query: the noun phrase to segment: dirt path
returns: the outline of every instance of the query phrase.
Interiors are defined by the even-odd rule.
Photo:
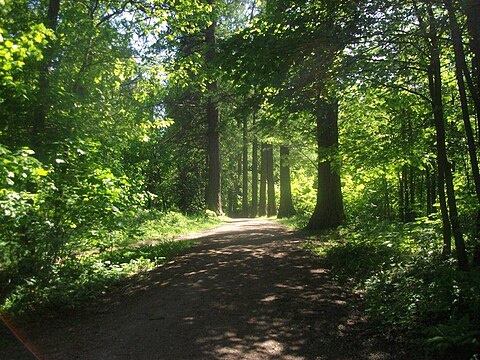
[[[279,359],[401,359],[399,352],[374,336],[374,331],[364,319],[351,309],[352,298],[330,279],[328,272],[317,259],[301,249],[301,240],[292,232],[270,220],[260,219],[239,219],[201,235],[199,243],[182,256],[151,274],[147,279],[115,293],[103,304],[84,309],[74,315],[49,320],[28,329],[29,342],[42,360],[86,359],[90,360],[103,359]]]

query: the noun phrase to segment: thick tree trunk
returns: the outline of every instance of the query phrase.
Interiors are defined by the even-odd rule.
[[[467,26],[470,37],[470,47],[472,52],[474,56],[472,60],[475,81],[477,93],[480,97],[480,0],[467,0],[466,8],[467,22]],[[478,108],[477,111],[480,111]]]
[[[277,218],[287,218],[295,215],[295,209],[293,205],[291,189],[291,181],[289,160],[290,151],[289,147],[281,144],[280,149],[280,203]]]
[[[447,192],[447,202],[449,210],[450,220],[451,227],[455,241],[457,263],[460,270],[468,270],[468,261],[464,242],[460,226],[453,183],[453,176],[451,167],[448,161],[446,147],[446,136],[444,115],[443,110],[441,73],[440,52],[434,20],[433,12],[430,8],[429,15],[430,61],[430,73],[429,77],[433,111],[436,133],[437,158],[439,178],[439,192],[443,186],[441,179],[444,178]]]
[[[470,38],[470,48],[473,55],[472,62],[472,70],[473,76],[471,76],[467,69],[467,65],[465,63],[465,74],[472,98],[473,98],[476,110],[477,120],[478,139],[480,139],[480,0],[466,0],[465,12],[467,16],[467,27]]]
[[[446,256],[450,255],[451,251],[451,227],[445,191],[445,174],[439,162],[437,154],[437,179],[436,186],[438,194],[440,208],[442,221],[443,248],[442,253]],[[435,90],[435,83],[434,74],[431,64],[428,72],[429,88],[431,97],[433,102]],[[437,142],[436,145],[436,151],[438,155],[438,133],[436,133]],[[436,197],[432,197],[432,208],[435,201]],[[443,109],[441,115],[443,118]],[[434,120],[434,125],[436,128],[436,124]]]
[[[267,215],[267,208],[266,191],[267,185],[266,187],[267,181],[267,163],[266,148],[266,144],[262,143],[261,146],[261,165],[260,182],[259,205],[259,211],[258,209],[259,216],[263,216]]]
[[[248,122],[246,116],[243,120],[242,132],[243,134],[242,139],[243,143],[242,150],[242,216],[248,217],[249,213],[248,190],[248,149],[247,136],[248,128],[247,130]]]
[[[33,110],[32,119],[31,142],[33,148],[37,153],[37,157],[42,158],[44,153],[45,141],[47,133],[46,130],[46,121],[50,99],[49,92],[50,85],[49,78],[49,70],[52,60],[54,57],[54,49],[50,44],[44,52],[44,59],[39,65],[39,79],[36,105]],[[55,33],[57,27],[61,0],[50,0],[45,25]]]
[[[215,94],[217,90],[217,82],[213,81],[207,85],[208,94],[207,105],[207,172],[208,174],[205,200],[207,209],[211,210],[218,214],[223,214],[221,196],[221,173],[219,127],[219,115],[217,105],[214,99]],[[207,48],[205,56],[206,67],[211,64],[215,55],[215,30],[216,24],[214,20],[205,33],[205,41]],[[213,0],[209,0],[208,3],[213,5]]]
[[[317,106],[316,118],[317,132],[318,160],[318,184],[316,205],[313,213],[306,228],[310,230],[322,229],[336,227],[344,222],[345,218],[343,207],[343,203],[340,178],[338,171],[334,166],[333,161],[338,152],[338,102],[326,105],[319,99]],[[327,152],[329,156],[325,158]]]
[[[254,133],[252,148],[252,196],[251,217],[256,217],[258,214],[258,142]],[[255,133],[255,127],[256,123],[255,112],[253,115],[253,127]]]
[[[274,164],[273,145],[268,143],[266,147],[267,181],[267,192],[268,196],[267,207],[267,216],[275,216],[277,212],[276,205],[275,193],[274,170]]]
[[[448,12],[455,56],[455,65],[457,82],[461,104],[462,114],[466,135],[473,179],[474,179],[475,189],[478,202],[480,203],[480,175],[475,141],[469,113],[467,95],[463,75],[467,76],[467,83],[469,73],[465,57],[460,30],[451,0],[445,0],[445,2]],[[470,80],[470,91],[476,103],[477,119],[480,119],[480,103],[478,91],[480,87],[479,79],[478,75],[479,67],[478,61],[480,58],[475,54],[473,67],[476,74],[477,82],[477,87]],[[474,255],[474,265],[480,265],[480,260],[477,264],[477,259],[480,259],[480,240],[478,235],[480,234],[480,222],[476,220]],[[477,40],[472,35],[472,50],[480,45],[480,24],[468,24],[472,34],[477,33]],[[480,219],[480,208],[477,212],[477,219]],[[480,21],[480,15],[477,13],[478,21]],[[479,5],[476,11],[480,11],[480,5]],[[475,3],[480,4],[480,0]],[[480,57],[480,50],[478,54]]]
[[[448,12],[455,56],[455,70],[457,82],[461,105],[462,115],[465,128],[467,142],[475,188],[478,201],[480,202],[480,175],[478,161],[474,136],[469,113],[467,96],[463,74],[467,70],[460,30],[457,21],[453,6],[450,0],[445,0]]]

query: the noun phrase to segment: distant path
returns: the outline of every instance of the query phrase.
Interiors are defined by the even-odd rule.
[[[236,219],[229,223],[200,235],[200,242],[186,253],[152,273],[147,278],[112,294],[104,303],[82,310],[76,314],[34,325],[28,330],[30,338],[42,360],[83,359],[87,360],[130,359],[134,360],[215,359],[401,359],[397,349],[390,349],[388,344],[376,338],[368,323],[348,305],[355,300],[333,281],[319,260],[301,249],[302,241],[292,232],[271,220],[263,219]]]

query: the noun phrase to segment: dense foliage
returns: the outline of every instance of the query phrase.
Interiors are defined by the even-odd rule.
[[[321,251],[340,278],[353,278],[364,293],[370,313],[392,329],[414,337],[420,334],[430,353],[459,350],[466,358],[479,351],[480,179],[477,148],[480,141],[480,7],[478,0],[290,1],[95,0],[0,0],[0,285],[4,312],[64,303],[68,305],[95,294],[120,279],[156,266],[184,246],[176,243],[161,244],[180,228],[191,229],[191,224],[180,212],[207,226],[217,222],[215,215],[245,216],[276,215],[314,231],[344,225]],[[145,240],[154,240],[153,246],[144,245]]]

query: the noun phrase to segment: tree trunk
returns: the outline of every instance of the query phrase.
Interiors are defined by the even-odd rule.
[[[391,220],[391,208],[390,199],[389,188],[387,178],[385,174],[383,177],[383,178],[384,198],[384,209],[385,219],[389,221]]]
[[[34,149],[37,153],[37,157],[42,158],[44,153],[45,141],[47,133],[46,130],[46,122],[48,109],[50,100],[49,91],[50,86],[49,77],[49,70],[52,60],[54,57],[54,50],[50,44],[44,52],[44,58],[39,65],[39,78],[36,105],[33,110],[32,119],[31,143]],[[61,0],[50,0],[49,3],[47,16],[45,24],[47,28],[51,30],[55,33],[57,27]]]
[[[427,167],[426,170],[426,200],[427,204],[426,209],[427,216],[436,212],[435,211],[434,205],[436,201],[436,175],[434,170],[432,175],[429,167]]]
[[[280,147],[280,203],[277,218],[287,218],[295,215],[295,210],[293,205],[291,189],[291,183],[289,159],[290,151],[288,146],[282,145]]]
[[[258,214],[258,142],[256,137],[254,133],[252,148],[252,196],[251,217],[256,217]],[[255,127],[256,123],[255,112],[253,115],[253,128],[255,133]]]
[[[267,179],[267,163],[266,148],[266,144],[262,143],[261,146],[261,167],[260,182],[259,205],[259,216],[265,216],[267,213],[266,189]]]
[[[266,148],[267,180],[267,191],[268,195],[267,208],[267,216],[275,216],[277,212],[276,205],[275,193],[274,172],[274,166],[273,145],[268,143]]]
[[[399,205],[399,219],[401,222],[405,222],[405,214],[404,189],[404,179],[403,168],[405,167],[402,167],[402,172],[398,175],[399,189],[398,193]]]
[[[480,204],[480,177],[477,153],[474,136],[469,114],[468,103],[463,74],[467,77],[467,83],[469,74],[464,52],[460,30],[451,0],[445,0],[445,2],[448,12],[455,56],[455,64],[457,83],[461,102],[462,116],[465,128],[472,173],[474,181],[477,200]],[[474,73],[476,73],[477,83],[476,88],[470,80],[470,91],[474,99],[477,98],[476,105],[477,119],[480,119],[480,103],[478,97],[478,91],[480,87],[478,76],[479,66],[478,61],[480,58],[475,53],[474,62]],[[480,223],[478,220],[480,217],[480,208],[477,211],[477,220],[475,224],[476,228],[474,232],[475,234],[474,256],[473,257],[475,266],[480,265],[480,240],[478,235],[480,234]],[[473,35],[477,30],[477,40],[472,35],[472,50],[480,44],[474,44],[475,41],[480,42],[480,29],[478,24],[468,24]],[[480,15],[477,13],[478,21],[480,21]],[[480,11],[479,5],[476,11]],[[479,0],[476,4],[480,4]]]
[[[248,130],[247,128],[248,124],[247,117],[244,117],[243,122],[242,132],[243,134],[242,139],[243,143],[242,150],[242,216],[248,217],[249,211],[248,204],[249,206],[248,197],[248,151],[247,134]]]
[[[470,38],[470,48],[473,55],[472,60],[472,75],[470,75],[466,61],[464,70],[467,83],[475,106],[477,118],[477,136],[480,140],[480,60],[480,0],[467,0],[465,6],[465,13],[467,17],[467,27]]]
[[[316,205],[313,213],[306,228],[310,230],[315,230],[336,227],[344,222],[345,218],[343,206],[340,177],[337,169],[335,169],[334,160],[338,153],[338,102],[336,101],[330,104],[324,104],[319,98],[316,113],[318,160],[318,184]],[[324,156],[327,152],[329,156]]]
[[[406,195],[409,199],[408,204],[407,215],[407,219],[409,222],[414,221],[416,217],[415,204],[415,169],[410,163],[408,166],[408,187],[409,189]],[[412,124],[412,120],[409,116],[407,125],[408,137],[408,141],[410,149],[412,149],[414,145],[413,131]]]
[[[235,216],[241,216],[241,203],[238,202],[241,197],[242,193],[242,170],[243,166],[242,159],[242,151],[238,151],[236,155],[236,173],[234,179],[234,210],[231,214]],[[242,128],[242,122],[239,120],[237,120],[237,127],[240,132]]]
[[[215,94],[217,91],[217,82],[213,81],[207,85],[208,96],[207,103],[207,122],[208,126],[207,133],[207,171],[208,175],[206,191],[206,203],[207,209],[211,210],[218,214],[223,214],[221,198],[221,167],[220,154],[219,123],[219,115],[217,105],[214,99]],[[214,59],[215,53],[215,34],[216,20],[207,28],[205,35],[205,41],[207,48],[205,56],[205,62],[207,67],[211,64]],[[209,0],[208,3],[213,5],[213,0]]]
[[[409,209],[408,220],[410,221],[414,221],[417,215],[415,209],[415,188],[416,184],[415,179],[415,169],[413,166],[409,165],[409,198],[410,196],[409,205]]]
[[[475,188],[477,199],[480,203],[480,177],[478,161],[474,136],[472,126],[470,120],[470,116],[468,106],[468,102],[463,74],[465,70],[467,72],[466,65],[465,56],[463,48],[460,30],[457,21],[453,6],[450,0],[445,0],[445,2],[448,12],[455,56],[455,70],[458,88],[461,104],[462,115],[465,128],[467,142]]]
[[[410,217],[411,210],[411,206],[409,194],[409,178],[408,174],[409,166],[407,165],[403,165],[402,170],[402,177],[401,175],[402,187],[401,185],[402,192],[401,196],[403,199],[403,203],[404,205],[402,213],[402,221],[405,222],[411,222],[412,220]]]
[[[442,179],[444,177],[447,193],[447,202],[449,210],[451,228],[455,240],[457,263],[459,270],[468,270],[468,263],[465,246],[460,226],[453,183],[453,176],[451,167],[448,161],[446,147],[446,136],[444,115],[443,111],[442,90],[440,51],[437,32],[435,25],[435,21],[432,9],[430,7],[429,14],[430,62],[429,70],[430,74],[429,78],[433,112],[436,132],[437,156],[439,179],[439,192],[443,186]]]

